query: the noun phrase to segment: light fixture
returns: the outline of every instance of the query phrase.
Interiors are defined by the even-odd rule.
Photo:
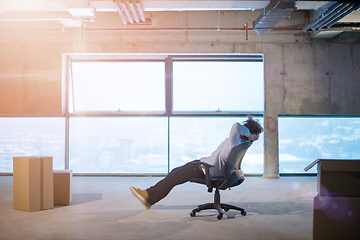
[[[95,17],[95,13],[94,9],[90,8],[69,8],[68,10],[70,14],[71,14],[73,18],[91,18]]]

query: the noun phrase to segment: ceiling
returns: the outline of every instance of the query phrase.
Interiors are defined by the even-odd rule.
[[[116,29],[151,29],[172,30],[176,29],[168,24],[158,24],[161,14],[177,16],[181,13],[188,12],[211,12],[218,19],[217,12],[242,12],[246,16],[247,28],[254,31],[258,34],[266,34],[274,30],[284,28],[284,21],[293,21],[292,26],[297,26],[294,30],[302,32],[309,32],[313,38],[327,38],[333,41],[350,42],[357,42],[360,37],[360,1],[324,1],[280,0],[255,1],[229,0],[136,0],[107,1],[102,0],[12,0],[0,0],[0,31],[18,30],[31,28],[48,30],[61,29],[73,29],[80,28],[85,30],[94,28],[107,30]],[[198,25],[198,29],[212,28],[206,25],[202,26]],[[186,26],[178,29],[189,30]],[[239,30],[239,27],[233,27],[232,30]],[[221,26],[226,27],[231,30],[230,26]]]

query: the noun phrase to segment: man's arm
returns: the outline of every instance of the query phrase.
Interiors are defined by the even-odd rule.
[[[234,146],[240,144],[241,140],[241,136],[245,136],[248,137],[250,136],[250,132],[248,128],[246,126],[242,125],[239,123],[234,123],[231,129],[229,138],[232,143]]]

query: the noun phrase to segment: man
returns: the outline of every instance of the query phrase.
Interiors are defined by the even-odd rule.
[[[138,188],[130,187],[130,190],[137,199],[148,209],[153,205],[168,195],[168,194],[174,186],[188,182],[192,178],[205,178],[204,170],[197,164],[199,161],[214,165],[210,169],[210,173],[213,177],[222,176],[224,175],[222,170],[229,155],[233,147],[237,146],[245,142],[252,142],[258,140],[259,136],[263,129],[257,120],[254,120],[250,115],[243,125],[236,123],[232,126],[229,137],[225,139],[211,155],[188,163],[180,167],[174,169],[163,179],[154,185],[144,190]]]

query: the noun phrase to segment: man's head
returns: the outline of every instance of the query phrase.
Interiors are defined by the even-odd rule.
[[[257,137],[251,136],[251,139],[245,136],[240,137],[244,140],[247,140],[252,141],[257,140],[259,136],[259,134],[263,132],[263,129],[259,122],[250,115],[248,115],[248,119],[242,123],[246,126],[249,130],[252,135],[256,135]]]

